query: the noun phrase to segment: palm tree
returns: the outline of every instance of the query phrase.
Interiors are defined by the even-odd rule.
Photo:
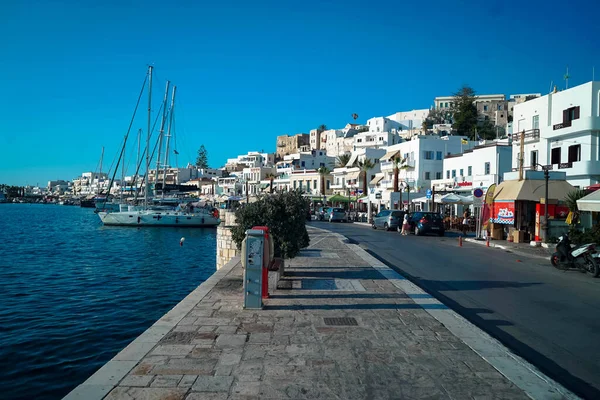
[[[368,171],[372,169],[375,165],[373,161],[367,158],[366,157],[364,161],[359,161],[357,164],[360,170],[363,175],[363,195],[367,195],[368,193],[367,189],[368,187],[367,185]]]
[[[335,166],[336,168],[340,168],[345,167],[348,163],[351,157],[351,155],[347,153],[341,155],[336,158]]]
[[[273,182],[277,177],[277,176],[271,173],[270,173],[266,175],[266,178],[269,179],[270,183],[270,192],[272,195],[273,191]]]
[[[318,132],[320,133],[327,130],[328,129],[326,125],[325,124],[321,124],[317,129]]]
[[[321,188],[320,192],[321,196],[324,196],[325,194],[325,176],[329,174],[330,174],[331,171],[326,167],[324,165],[317,170],[320,176],[321,180],[320,184]]]
[[[577,201],[586,195],[585,190],[576,189],[569,192],[565,197],[565,203],[569,209],[572,214],[571,225],[576,225],[578,221],[579,214],[579,210],[577,205]]]
[[[358,114],[356,113],[354,113],[353,112],[352,117],[355,122],[358,117]]]

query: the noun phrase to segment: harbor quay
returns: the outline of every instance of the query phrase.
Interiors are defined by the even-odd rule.
[[[243,309],[243,270],[239,257],[232,259],[86,381],[71,392],[65,399],[186,399],[530,399],[573,399],[578,398],[440,302],[373,257],[358,245],[350,243],[344,236],[308,226],[311,244],[294,259],[286,260],[285,273],[277,286],[271,285],[269,298],[265,299],[263,309]]]

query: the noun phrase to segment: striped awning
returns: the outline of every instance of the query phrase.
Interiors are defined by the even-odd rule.
[[[345,179],[350,180],[354,180],[358,179],[360,175],[360,171],[351,171],[346,174]]]
[[[399,150],[395,150],[391,151],[388,151],[384,156],[380,158],[380,160],[385,161],[390,160],[394,158],[399,154]]]
[[[380,175],[376,175],[370,182],[370,185],[377,185],[384,177],[383,175],[379,176]]]

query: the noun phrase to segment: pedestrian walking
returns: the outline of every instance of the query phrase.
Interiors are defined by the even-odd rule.
[[[468,215],[465,211],[464,216],[462,223],[462,232],[465,237],[469,226]]]
[[[406,234],[407,236],[410,230],[409,217],[408,213],[407,212],[404,216],[402,226],[401,234],[405,236]]]

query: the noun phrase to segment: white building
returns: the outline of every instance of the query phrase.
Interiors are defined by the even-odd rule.
[[[429,109],[418,109],[420,110],[415,110],[403,112],[398,112],[387,117],[388,119],[399,123],[399,127],[395,128],[399,131],[401,137],[406,138],[410,138],[411,136],[425,133],[422,129],[423,123],[429,113]]]
[[[352,152],[350,159],[345,167],[335,168],[332,173],[333,183],[331,187],[334,193],[345,195],[349,190],[354,194],[362,194],[363,184],[360,174],[360,169],[356,166],[358,162],[364,162],[367,158],[373,162],[374,167],[367,171],[367,184],[381,171],[379,159],[386,153],[386,149],[366,148],[362,148]]]
[[[197,168],[195,165],[189,164],[184,168],[161,168],[157,176],[156,169],[151,169],[149,172],[149,183],[162,183],[164,175],[165,184],[181,184],[193,179],[204,178],[214,178],[221,177],[224,171],[217,169],[210,169],[212,168],[203,169]]]
[[[238,177],[234,175],[226,177],[217,178],[216,192],[217,195],[226,194],[232,196],[242,195],[242,188],[243,186]]]
[[[314,169],[306,169],[304,170],[297,170],[292,172],[289,176],[290,184],[290,188],[293,189],[301,190],[306,193],[315,196],[322,196],[323,194],[327,195],[331,194],[331,186],[333,179],[331,174],[324,175],[325,185],[325,193],[322,193],[321,188],[321,180],[322,178],[318,171]]]
[[[454,103],[454,96],[441,96],[439,97],[435,97],[434,101],[434,105],[436,109],[449,109],[453,107]],[[475,95],[476,99],[475,103],[498,102],[505,101],[505,94],[493,94],[491,95]]]
[[[432,180],[431,187],[438,191],[446,191],[465,192],[470,193],[474,187],[479,187],[485,190],[492,184],[497,184],[502,182],[503,178],[503,174],[512,170],[511,162],[512,158],[512,146],[506,142],[491,142],[486,144],[480,145],[467,149],[462,153],[447,155],[443,161],[443,178]]]
[[[228,159],[226,164],[225,169],[229,171],[238,171],[246,167],[262,167],[273,166],[275,162],[275,155],[272,153],[249,152],[245,155],[239,155],[235,158]]]
[[[567,180],[571,185],[581,188],[600,182],[600,82],[596,81],[583,84],[560,92],[556,92],[518,104],[514,105],[513,138],[513,152],[512,167],[518,169],[522,133],[525,132],[524,137],[523,156],[525,168],[533,168],[536,164],[551,165],[553,169],[566,172]]]
[[[101,191],[105,192],[108,188],[109,184],[109,179],[107,173],[95,172],[84,172],[81,176],[73,180],[73,192],[75,195],[86,196],[93,194],[97,194]]]
[[[399,180],[408,186],[412,192],[421,192],[431,187],[431,181],[443,179],[443,163],[446,156],[452,154],[461,153],[467,148],[476,146],[479,142],[466,141],[466,138],[459,136],[448,136],[442,137],[431,135],[414,136],[413,139],[387,148],[386,154],[381,157],[381,179],[376,183],[382,191],[382,195],[389,197],[389,192],[393,191],[394,168],[393,157],[401,156],[403,168],[399,171]]]
[[[336,158],[343,154],[351,152],[354,148],[354,137],[358,132],[354,127],[347,127],[343,129],[333,129],[325,131],[321,133],[321,149],[325,149],[327,155]]]

